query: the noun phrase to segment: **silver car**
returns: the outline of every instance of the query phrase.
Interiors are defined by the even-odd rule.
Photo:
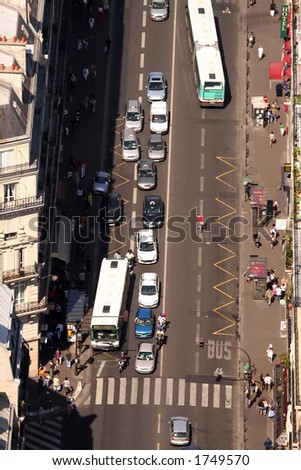
[[[147,147],[148,149],[148,158],[151,159],[156,162],[165,160],[166,154],[166,142],[164,142],[161,134],[151,134],[149,138]]]
[[[163,73],[159,72],[151,72],[148,77],[147,86],[146,84],[147,92],[147,99],[149,102],[158,101],[164,101],[166,100],[167,90],[167,84],[165,79]]]
[[[190,444],[191,424],[187,417],[178,416],[176,417],[172,417],[169,422],[170,430],[170,444],[178,446],[186,446]]]
[[[131,129],[124,129],[120,135],[121,139],[122,155],[123,160],[126,161],[135,161],[139,160],[140,154],[140,143],[138,138],[137,138],[135,130]]]
[[[139,189],[146,190],[154,189],[156,187],[157,179],[156,165],[155,164],[151,159],[144,159],[137,163],[137,184]]]
[[[169,1],[167,0],[152,0],[149,6],[150,8],[150,18],[154,21],[163,21],[167,19],[168,18],[169,10]]]
[[[155,345],[152,343],[148,343],[140,343],[138,347],[137,352],[135,364],[135,369],[138,373],[143,374],[149,374],[153,372],[155,368],[156,354],[155,349]]]
[[[124,115],[125,123],[125,128],[134,130],[139,133],[142,129],[143,125],[143,113],[142,109],[141,104],[138,100],[130,100],[126,103],[125,112],[125,117]]]
[[[95,194],[106,194],[108,193],[111,179],[111,175],[109,173],[105,172],[97,172],[94,179],[93,178],[92,192]]]

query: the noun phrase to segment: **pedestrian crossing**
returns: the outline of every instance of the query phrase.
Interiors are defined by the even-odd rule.
[[[25,450],[61,450],[62,426],[62,416],[56,416],[48,419],[44,419],[42,424],[38,421],[29,421],[26,426],[25,435]]]
[[[181,406],[188,406],[192,407],[232,409],[233,393],[233,386],[227,384],[205,383],[187,381],[181,378],[177,378],[123,377],[118,378],[112,377],[97,377],[96,381],[95,396],[88,399],[85,404],[89,405],[92,399],[95,405],[130,405]]]

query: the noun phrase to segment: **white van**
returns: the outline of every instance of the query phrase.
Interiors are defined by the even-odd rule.
[[[168,131],[169,121],[168,123],[168,118],[167,103],[162,101],[157,101],[159,102],[154,102],[151,104],[150,117],[150,129],[152,133],[166,134]]]

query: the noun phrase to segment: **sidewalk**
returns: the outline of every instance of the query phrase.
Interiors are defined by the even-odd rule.
[[[276,99],[275,82],[269,82],[269,63],[281,61],[282,47],[283,41],[280,37],[279,18],[269,16],[269,5],[265,2],[258,2],[249,8],[247,17],[248,29],[254,33],[256,40],[254,47],[248,51],[250,53],[249,66],[249,104],[247,149],[248,153],[246,173],[250,180],[265,188],[267,200],[278,201],[278,219],[286,219],[288,204],[287,193],[281,189],[281,168],[286,161],[287,147],[291,129],[285,137],[280,134],[279,123],[287,121],[282,98],[277,97],[280,108],[278,121],[269,124],[264,128],[254,128],[252,118],[251,97],[267,95],[270,104]],[[286,404],[283,389],[279,387],[282,370],[278,355],[287,350],[285,332],[281,330],[281,321],[286,320],[286,309],[275,299],[271,306],[262,297],[262,293],[257,292],[259,283],[254,281],[248,282],[246,276],[241,278],[241,321],[240,326],[241,346],[249,355],[256,370],[253,379],[260,383],[260,376],[268,374],[275,380],[271,391],[263,390],[259,398],[255,392],[251,393],[250,407],[245,406],[244,427],[244,448],[250,450],[264,450],[263,442],[269,437],[274,444],[282,423],[282,411],[279,407],[281,401]],[[280,241],[287,232],[278,230],[277,245],[271,248],[270,231],[276,219],[272,219],[266,227],[252,227],[252,210],[249,199],[243,206],[244,215],[251,221],[248,241],[241,248],[245,272],[250,264],[250,255],[267,258],[267,269],[273,269],[280,283],[283,277],[289,280],[288,274],[285,270],[283,255]],[[276,414],[274,418],[259,414],[257,407],[260,398],[272,403]],[[266,352],[269,344],[273,344],[274,356],[273,362],[269,362]],[[252,239],[253,234],[257,232],[260,236],[261,246],[256,248]],[[260,44],[264,50],[264,58],[259,60],[257,50]],[[272,130],[275,135],[276,142],[270,147],[269,136]]]

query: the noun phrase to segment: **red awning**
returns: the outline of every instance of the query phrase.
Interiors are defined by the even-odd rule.
[[[282,62],[278,62],[270,63],[269,70],[269,79],[272,80],[282,80],[284,76],[288,78],[291,78],[291,67],[286,65],[285,67],[285,61]]]

